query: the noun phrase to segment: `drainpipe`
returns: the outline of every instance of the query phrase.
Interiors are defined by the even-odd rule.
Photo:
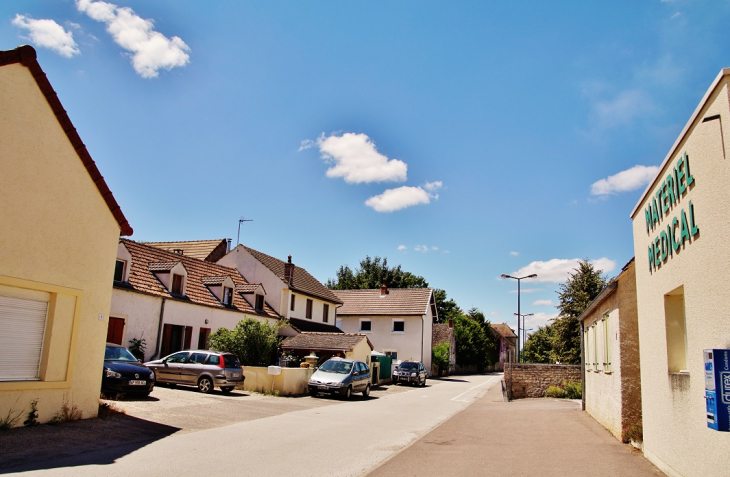
[[[586,400],[585,395],[585,361],[584,340],[583,335],[584,337],[584,321],[581,321],[581,371],[582,393],[582,397],[581,410],[585,411],[585,404]]]
[[[158,333],[156,343],[156,347],[155,352],[150,359],[156,359],[161,347],[163,321],[166,298],[163,296],[159,316]]]
[[[424,326],[425,317],[422,317],[422,323],[421,321],[422,326],[422,330],[421,349],[421,363],[425,362],[424,361],[424,336],[424,332],[425,324]]]

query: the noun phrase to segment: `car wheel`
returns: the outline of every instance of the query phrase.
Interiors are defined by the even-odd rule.
[[[365,398],[368,398],[370,394],[370,385],[368,384],[365,388],[362,393]]]
[[[348,400],[351,398],[352,392],[352,387],[350,386],[348,386],[343,394],[344,399]]]
[[[212,381],[209,377],[203,377],[199,379],[198,384],[198,389],[202,392],[207,394],[212,392],[214,388],[214,385]]]
[[[425,387],[426,385],[427,378],[424,376],[423,380],[421,384],[421,387]]]
[[[232,386],[224,386],[226,387],[221,387],[221,392],[224,394],[228,394],[235,388]]]
[[[310,390],[309,393],[310,396],[313,397],[317,397],[318,395],[318,391],[316,390]]]

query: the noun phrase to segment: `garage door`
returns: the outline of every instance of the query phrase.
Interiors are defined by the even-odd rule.
[[[39,369],[44,337],[48,306],[47,302],[24,299],[12,297],[0,296],[0,381],[39,380]]]

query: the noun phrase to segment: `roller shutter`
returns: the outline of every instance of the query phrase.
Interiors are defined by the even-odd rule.
[[[12,297],[0,296],[0,381],[38,380],[48,307],[47,302],[24,299]]]

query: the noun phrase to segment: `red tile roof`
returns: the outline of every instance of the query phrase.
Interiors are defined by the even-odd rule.
[[[312,276],[303,268],[295,265],[293,279],[289,285],[290,289],[337,304],[343,303],[335,294]],[[285,262],[276,258],[245,246],[242,247],[253,256],[253,257],[265,266],[278,277],[285,281],[284,276]]]
[[[204,285],[213,286],[215,286],[222,285],[230,275],[226,275],[224,276],[210,276],[202,277],[202,281]]]
[[[166,251],[161,249],[126,239],[120,239],[120,243],[124,245],[132,256],[132,261],[128,284],[114,283],[115,288],[135,291],[147,294],[179,300],[186,300],[190,303],[235,311],[252,315],[271,318],[281,318],[266,302],[263,311],[257,311],[243,298],[241,294],[234,292],[232,306],[226,306],[219,301],[206,285],[205,281],[211,277],[231,277],[236,287],[249,285],[241,274],[235,269]],[[170,264],[174,265],[181,262],[187,272],[187,278],[185,286],[185,296],[181,298],[171,294],[155,276],[155,272],[151,270],[159,265],[163,269],[156,271],[170,271],[164,269]]]
[[[131,236],[133,231],[100,172],[85,146],[41,67],[38,62],[35,48],[25,45],[12,50],[6,51],[0,51],[0,67],[18,63],[25,67],[29,70],[56,117],[60,125],[100,193],[107,206],[120,227],[121,235]]]
[[[170,262],[153,262],[149,263],[148,267],[151,272],[168,272],[174,268],[180,261],[172,261]]]
[[[363,340],[366,340],[371,349],[375,349],[368,338],[364,334],[341,333],[331,333],[303,332],[296,336],[288,337],[282,341],[282,349],[328,350],[343,350],[347,351],[352,349]]]
[[[227,251],[228,245],[227,239],[218,239],[214,240],[181,241],[163,242],[142,242],[148,245],[160,248],[169,251],[174,251],[181,250],[183,255],[212,262],[215,262],[224,256]]]
[[[236,293],[249,294],[254,293],[258,288],[261,284],[245,284],[241,285],[237,285],[235,289]]]
[[[344,304],[337,311],[337,315],[390,315],[401,316],[416,315],[421,316],[427,314],[427,309],[432,299],[432,288],[408,288],[406,289],[388,289],[387,295],[381,296],[381,289],[337,290],[332,290]]]
[[[318,322],[308,319],[301,319],[291,317],[287,319],[292,327],[301,332],[313,332],[336,333],[344,333],[341,329],[333,325],[326,323]]]
[[[515,338],[517,337],[513,330],[505,323],[499,324],[491,324],[491,328],[497,332],[501,336],[507,338]]]

